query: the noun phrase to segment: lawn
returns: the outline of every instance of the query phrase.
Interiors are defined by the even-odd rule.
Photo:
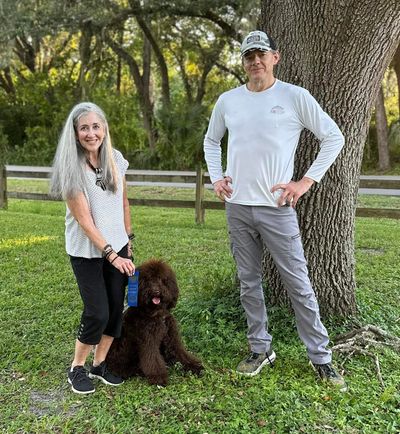
[[[140,199],[164,199],[191,200],[195,200],[195,192],[193,188],[155,187],[157,186],[128,186],[128,197]],[[400,196],[391,196],[369,195],[362,194],[358,196],[357,206],[367,208],[367,207],[376,208],[387,208],[400,209]],[[23,192],[48,193],[49,180],[39,180],[7,179],[7,187],[8,191]],[[205,200],[218,201],[212,190],[205,189]]]
[[[388,348],[378,352],[385,387],[381,386],[376,376],[372,359],[364,356],[335,356],[336,363],[344,372],[349,385],[349,392],[342,394],[317,381],[307,361],[306,353],[297,336],[293,317],[287,308],[270,308],[270,321],[277,358],[274,369],[265,369],[258,377],[247,379],[234,374],[235,365],[246,355],[245,321],[239,302],[234,276],[235,268],[230,255],[224,212],[207,210],[205,226],[194,225],[194,210],[140,207],[132,208],[133,225],[136,235],[135,253],[137,264],[152,256],[166,259],[176,271],[182,296],[175,311],[187,346],[205,361],[206,371],[201,378],[183,373],[178,366],[171,370],[170,383],[166,388],[151,387],[141,378],[132,379],[116,390],[99,384],[95,394],[81,397],[72,393],[66,381],[66,370],[71,361],[75,332],[79,322],[81,303],[71,269],[64,250],[64,207],[62,203],[9,200],[9,210],[0,212],[0,376],[0,431],[6,433],[118,433],[350,433],[400,433],[400,355]],[[356,264],[359,317],[340,321],[330,318],[324,319],[333,340],[337,334],[351,328],[355,322],[375,324],[400,337],[400,272],[399,268],[400,220],[357,218],[356,229]]]

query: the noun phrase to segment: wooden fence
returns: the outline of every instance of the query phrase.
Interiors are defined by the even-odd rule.
[[[199,166],[196,171],[164,171],[142,170],[127,170],[126,179],[129,185],[145,185],[187,187],[195,188],[195,200],[149,199],[143,199],[129,198],[130,205],[189,208],[195,208],[195,223],[204,223],[205,209],[224,209],[224,202],[208,201],[204,199],[204,188],[211,188],[209,175]],[[18,192],[8,191],[7,186],[7,178],[47,179],[51,176],[51,167],[14,166],[8,165],[0,169],[0,208],[7,208],[7,198],[39,200],[56,200],[47,194],[39,193]],[[390,176],[360,176],[360,188],[400,190],[400,177]],[[400,219],[400,209],[357,208],[356,215],[366,217],[378,217]]]

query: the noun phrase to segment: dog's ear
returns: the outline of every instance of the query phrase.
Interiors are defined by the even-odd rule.
[[[179,294],[179,289],[175,275],[173,273],[167,277],[166,281],[169,291],[170,299],[168,305],[168,309],[172,309],[176,306]]]

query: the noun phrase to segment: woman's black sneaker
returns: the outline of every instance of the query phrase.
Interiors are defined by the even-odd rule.
[[[103,361],[100,365],[96,366],[92,366],[89,373],[89,377],[92,379],[96,378],[101,380],[104,384],[115,386],[118,386],[124,383],[121,377],[117,376],[112,373],[108,371],[105,361]]]
[[[95,389],[91,380],[88,376],[86,369],[82,366],[76,366],[71,370],[73,371],[69,370],[68,375],[68,382],[72,387],[72,392],[79,394],[87,394],[95,392]]]

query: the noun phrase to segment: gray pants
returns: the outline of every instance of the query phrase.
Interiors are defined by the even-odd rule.
[[[277,208],[262,206],[251,206],[226,203],[226,211],[232,250],[237,267],[241,288],[240,298],[247,318],[248,330],[247,336],[252,351],[258,353],[265,352],[271,348],[272,337],[268,332],[268,321],[262,284],[262,265],[263,243],[269,251],[280,274],[281,279],[289,295],[295,314],[298,333],[306,347],[308,355],[311,361],[318,364],[330,363],[331,359],[331,352],[327,347],[329,340],[327,332],[320,319],[318,303],[309,279],[306,262],[300,235],[296,212],[291,207],[283,207]]]

